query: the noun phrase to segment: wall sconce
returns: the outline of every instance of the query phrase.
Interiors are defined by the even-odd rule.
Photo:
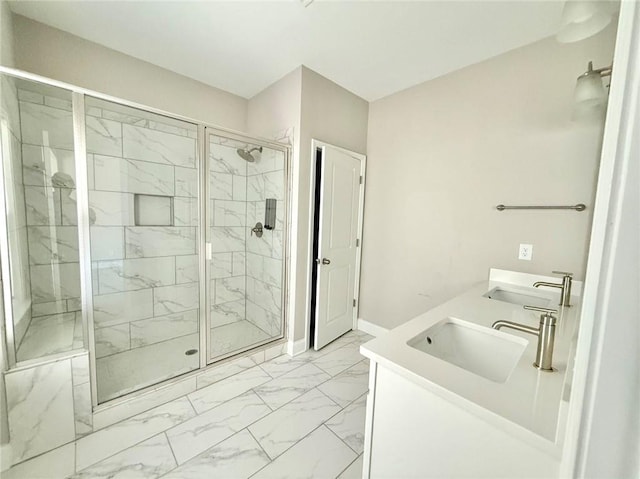
[[[611,76],[612,72],[612,66],[593,70],[593,64],[590,60],[587,71],[578,77],[574,94],[574,118],[576,119],[596,116],[600,116],[603,111],[607,101],[607,92],[601,79],[606,76]]]
[[[596,34],[604,29],[611,21],[613,16],[614,10],[612,3],[608,1],[571,0],[567,0],[564,6],[560,30],[556,36],[557,40],[562,43],[568,43],[580,41]]]

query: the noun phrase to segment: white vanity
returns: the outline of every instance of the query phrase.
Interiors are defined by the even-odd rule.
[[[534,281],[560,283],[562,279],[491,269],[489,280],[362,346],[360,352],[371,360],[369,397],[367,403],[363,477],[379,478],[528,477],[557,477],[561,454],[567,403],[570,391],[571,369],[577,331],[581,283],[574,281],[570,307],[559,307],[560,289],[533,288]],[[510,329],[495,330],[490,327],[497,321],[508,321],[536,328],[542,313],[523,309],[524,304],[542,308],[557,309],[552,373],[534,368],[538,338],[531,334]]]

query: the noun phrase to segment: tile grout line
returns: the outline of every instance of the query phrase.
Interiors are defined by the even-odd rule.
[[[272,463],[273,461],[262,445],[260,442],[249,429],[248,425],[245,429],[247,430],[247,431],[256,442],[265,455],[269,460],[269,462],[263,466],[263,468]]]
[[[178,468],[180,465],[178,461],[170,441],[167,434],[167,433],[166,429],[162,434],[163,434],[171,451],[173,457],[175,462],[176,466],[165,473],[164,475]]]
[[[360,453],[359,453],[352,448],[348,443],[339,436],[325,423],[321,424],[326,427],[331,433],[345,445],[348,449],[356,454],[356,459],[358,458]]]
[[[355,459],[340,472],[336,478],[336,479],[338,478],[348,469],[356,462],[362,457],[363,453],[361,453],[357,455]]]

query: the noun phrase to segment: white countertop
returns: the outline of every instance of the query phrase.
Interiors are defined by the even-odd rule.
[[[517,273],[492,269],[489,280],[476,285],[466,292],[361,346],[363,355],[486,420],[555,455],[560,454],[560,434],[563,430],[564,417],[571,376],[568,364],[572,364],[579,311],[580,282],[573,281],[571,307],[565,308],[557,307],[560,289],[532,288],[534,281],[562,282],[559,278]],[[552,299],[549,308],[559,309],[553,361],[554,372],[540,372],[532,365],[536,357],[537,336],[503,328],[504,334],[511,334],[526,339],[529,343],[510,377],[503,383],[494,382],[407,345],[408,341],[436,323],[450,316],[490,328],[496,320],[507,320],[538,327],[540,312],[524,310],[522,306],[482,297],[484,294],[497,286],[507,290]]]

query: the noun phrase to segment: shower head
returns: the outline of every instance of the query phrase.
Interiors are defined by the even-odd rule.
[[[255,147],[249,150],[245,149],[238,149],[236,150],[238,155],[246,161],[249,162],[255,162],[256,158],[252,155],[252,152],[257,150],[257,151],[261,153],[263,149],[262,147]]]

